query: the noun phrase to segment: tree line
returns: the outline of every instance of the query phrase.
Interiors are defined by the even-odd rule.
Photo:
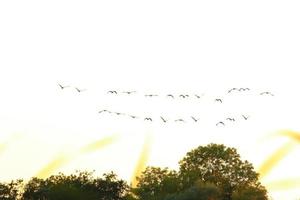
[[[78,171],[70,175],[63,174],[53,175],[45,179],[34,177],[26,182],[22,180],[16,180],[6,183],[0,183],[0,200],[267,200],[268,196],[267,191],[258,179],[259,174],[255,172],[252,164],[241,159],[235,148],[227,147],[222,144],[211,144],[204,146],[200,146],[187,153],[183,159],[179,161],[179,169],[178,171],[167,168],[153,167],[147,167],[137,179],[138,183],[135,187],[130,186],[126,181],[118,178],[116,174],[112,172],[104,174],[100,177],[94,176],[94,172]]]

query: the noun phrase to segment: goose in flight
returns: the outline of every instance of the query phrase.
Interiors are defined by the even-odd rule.
[[[111,111],[106,110],[102,110],[97,113],[101,113],[106,112],[111,113]]]
[[[136,93],[136,91],[126,91],[122,92],[125,93],[129,95],[133,93]]]
[[[148,117],[144,118],[144,121],[152,121],[152,118]]]
[[[113,112],[117,115],[123,115],[123,113],[117,112]]]
[[[215,99],[215,102],[218,102],[223,103],[222,99]]]
[[[113,90],[112,91],[108,91],[107,93],[112,94],[117,94],[117,91]]]
[[[186,95],[181,94],[180,96],[179,94],[179,97],[186,98],[190,96],[186,94]]]
[[[191,116],[191,117],[196,123],[199,119],[194,118],[196,117]]]
[[[273,96],[275,95],[270,92],[263,92],[259,94],[262,95],[268,95]]]
[[[248,120],[249,116],[242,115],[242,117],[245,119],[243,120]]]
[[[166,118],[165,120],[162,116],[160,117],[163,122],[166,123],[167,122]]]
[[[143,96],[148,97],[154,97],[159,95],[153,94],[147,94]]]
[[[131,117],[133,119],[139,118],[138,117],[133,115],[129,115],[129,117]]]
[[[186,122],[182,119],[176,119],[175,122]]]
[[[200,97],[201,99],[201,96],[196,94],[195,93],[195,97],[199,99]]]
[[[170,94],[168,94],[167,97],[175,98],[174,97],[174,95]]]
[[[239,90],[236,88],[230,88],[232,89],[228,90],[228,93],[230,93],[235,90]]]
[[[60,84],[57,85],[62,89],[62,90],[68,87],[71,87],[67,85],[68,86],[64,86]]]
[[[249,92],[250,88],[240,88],[239,91],[244,91],[248,90]]]
[[[235,119],[233,118],[228,117],[227,119],[226,117],[226,120],[231,121],[235,121]]]
[[[221,126],[225,126],[225,123],[221,121],[217,123],[216,126],[223,125]]]
[[[86,89],[80,89],[76,87],[75,86],[76,91],[80,93],[86,91]]]

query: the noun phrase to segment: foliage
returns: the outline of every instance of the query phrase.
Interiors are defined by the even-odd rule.
[[[129,187],[125,181],[119,180],[113,172],[104,174],[102,178],[94,177],[92,172],[76,172],[75,174],[67,175],[62,174],[54,175],[46,179],[33,178],[25,184],[22,180],[13,181],[9,183],[0,183],[0,199],[3,200],[268,200],[267,191],[258,181],[258,174],[253,170],[253,166],[247,161],[242,161],[236,149],[216,144],[210,144],[206,146],[200,146],[187,153],[185,157],[179,162],[179,172],[167,168],[153,167],[147,167],[137,179],[138,183],[135,188]]]
[[[175,194],[171,195],[164,200],[221,200],[221,192],[219,188],[215,185],[210,183],[204,183],[198,182],[197,184],[186,190],[178,194]]]
[[[0,199],[3,200],[13,200],[17,199],[20,195],[21,187],[22,189],[23,181],[21,180],[15,180],[17,181],[12,181],[9,183],[0,183]]]
[[[178,174],[174,171],[170,170],[167,168],[162,169],[158,167],[147,167],[140,177],[137,177],[138,182],[137,187],[134,191],[137,196],[141,199],[154,200],[158,200],[163,199],[169,194],[171,194],[177,192],[179,187],[179,183]]]
[[[233,194],[233,200],[266,200],[267,198],[266,196],[267,192],[266,190],[263,186],[259,185],[255,186],[257,187],[251,187],[243,188],[236,190]]]
[[[37,200],[41,199],[54,200],[97,200],[121,200],[125,199],[126,192],[128,191],[128,187],[126,183],[122,180],[117,180],[115,173],[104,174],[104,178],[93,178],[92,173],[86,172],[79,172],[76,174],[72,174],[68,176],[61,173],[59,175],[51,176],[45,180],[36,178],[32,178],[26,185],[24,189],[23,198],[27,200]]]
[[[230,199],[232,198],[232,194],[235,190],[250,187],[256,188],[258,190],[262,189],[256,185],[260,185],[258,181],[258,174],[254,170],[252,164],[247,161],[242,161],[239,154],[237,153],[236,149],[227,147],[223,145],[214,144],[210,144],[206,146],[200,146],[187,153],[185,157],[179,162],[180,166],[180,170],[179,175],[182,182],[183,188],[187,188],[192,186],[195,182],[199,180],[203,182],[209,182],[214,184],[222,190],[222,195],[224,200]]]

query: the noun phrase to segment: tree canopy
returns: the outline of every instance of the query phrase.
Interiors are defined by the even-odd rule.
[[[31,200],[38,200],[42,199],[53,200],[124,200],[126,195],[129,188],[125,181],[117,179],[117,176],[113,173],[104,174],[102,178],[94,178],[92,172],[77,172],[76,174],[72,174],[67,176],[61,173],[57,175],[54,175],[44,180],[44,179],[33,178],[25,185],[23,194],[22,195],[22,199]]]
[[[258,180],[258,175],[254,170],[252,164],[247,161],[242,161],[240,156],[234,148],[227,147],[221,144],[213,144],[213,143],[206,146],[201,146],[188,152],[184,158],[179,163],[179,171],[169,171],[166,167],[165,169],[155,168],[147,168],[138,179],[139,183],[137,187],[136,194],[142,199],[150,199],[163,200],[168,197],[175,199],[183,199],[187,196],[197,196],[197,199],[201,199],[200,196],[215,187],[218,189],[218,194],[220,191],[220,196],[207,198],[210,199],[215,199],[230,200],[234,198],[237,199],[242,196],[249,195],[255,196],[254,200],[258,196],[263,200],[267,199],[267,192]],[[170,183],[167,187],[166,180],[172,180],[171,185]],[[204,184],[205,187],[199,187],[199,183]],[[209,189],[206,184],[211,184]]]
[[[268,198],[266,189],[262,186],[258,180],[258,175],[254,170],[252,164],[247,161],[242,161],[240,156],[234,148],[227,147],[221,144],[211,144],[204,146],[200,146],[187,153],[179,163],[179,170],[177,171],[168,168],[152,167],[147,167],[137,179],[138,183],[136,187],[132,188],[124,181],[118,178],[113,172],[105,174],[101,177],[94,177],[93,172],[76,172],[75,174],[67,175],[60,173],[45,179],[41,179],[34,177],[27,182],[20,180],[12,181],[9,183],[0,183],[0,199],[7,200],[267,200]]]

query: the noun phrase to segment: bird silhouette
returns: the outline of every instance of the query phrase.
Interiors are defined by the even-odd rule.
[[[216,126],[222,125],[225,126],[225,123],[221,121],[217,123]]]
[[[113,112],[117,115],[123,115],[124,113],[117,112]]]
[[[215,99],[215,102],[218,102],[223,103],[222,99]]]
[[[182,119],[176,119],[175,122],[186,122]]]
[[[228,93],[230,93],[235,90],[239,90],[236,88],[230,88],[232,89],[228,90]]]
[[[249,92],[250,88],[239,88],[238,91],[244,91],[248,90]]]
[[[112,113],[110,111],[106,110],[102,110],[97,113],[100,113],[107,112]]]
[[[125,93],[129,95],[133,93],[136,93],[136,91],[126,91],[122,92]]]
[[[117,94],[117,91],[113,90],[109,91],[106,93],[113,94]]]
[[[144,118],[144,121],[152,121],[152,118],[148,117]]]
[[[194,118],[196,117],[191,116],[191,117],[196,123],[199,119]]]
[[[131,117],[133,119],[139,118],[138,117],[133,115],[129,115],[129,117]]]
[[[167,97],[175,98],[174,97],[174,95],[170,94],[168,94]]]
[[[186,95],[182,94],[178,96],[184,98],[190,97],[188,96],[190,95]]]
[[[231,121],[235,121],[235,119],[233,118],[228,117],[227,119],[226,117],[226,120]]]
[[[86,91],[86,89],[80,89],[76,87],[75,86],[76,91],[80,93]]]
[[[275,95],[270,92],[263,92],[259,94],[262,95],[268,95],[273,96]]]
[[[243,120],[248,120],[249,116],[242,115],[242,117],[245,119]]]
[[[154,97],[159,95],[153,94],[147,94],[143,96],[148,97]]]
[[[162,117],[160,117],[163,122],[166,123],[168,121],[166,120],[161,116]]]
[[[64,86],[60,84],[58,84],[59,86],[62,90],[68,87],[71,87],[67,85],[68,86]]]
[[[200,96],[195,94],[195,97],[199,99],[200,98],[202,97]]]

